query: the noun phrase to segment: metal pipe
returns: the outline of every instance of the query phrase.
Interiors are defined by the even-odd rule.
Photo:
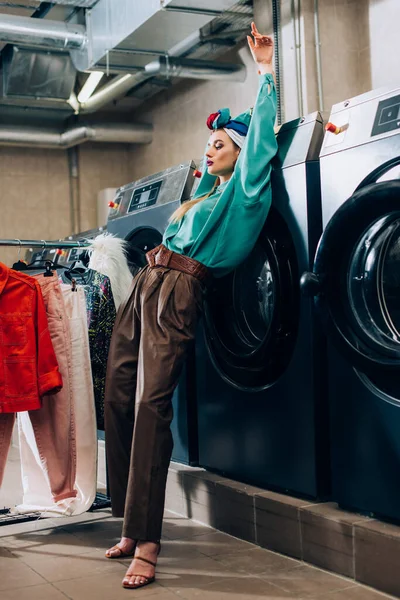
[[[78,125],[69,129],[62,133],[57,132],[53,130],[45,130],[44,128],[0,126],[0,145],[15,146],[67,149],[88,141],[107,143],[121,143],[132,144],[137,143],[146,144],[152,142],[152,129],[151,125],[143,124],[98,124]]]
[[[74,146],[67,149],[69,172],[70,203],[70,219],[71,231],[73,234],[81,231],[80,206],[79,174],[79,161],[78,150],[76,146]]]
[[[280,0],[272,0],[272,8],[273,26],[275,46],[275,67],[277,86],[276,84],[277,106],[277,124],[281,126],[283,119],[283,89],[281,73],[281,62],[280,58],[281,54],[281,23]]]
[[[321,48],[320,34],[319,21],[319,4],[318,0],[314,0],[314,19],[315,41],[316,57],[317,79],[318,90],[319,100],[319,111],[322,112],[324,111],[323,84],[322,73]]]
[[[37,248],[50,249],[54,248],[55,249],[82,248],[90,247],[91,242],[73,241],[57,241],[35,240],[4,239],[0,239],[0,246]]]
[[[78,113],[91,113],[96,111],[113,101],[122,97],[123,96],[134,87],[150,78],[152,75],[142,70],[133,74],[119,75],[93,95],[84,103],[79,104]],[[110,69],[112,70],[112,65],[110,65]]]
[[[229,81],[233,81],[244,82],[246,75],[246,70],[244,64],[219,63],[201,60],[181,59],[170,57],[160,57],[160,58],[145,66],[145,71],[154,75],[160,75],[166,77],[177,77],[199,79]]]
[[[199,79],[217,79],[222,81],[226,80],[244,82],[246,73],[245,66],[241,64],[218,63],[199,60],[181,59],[163,56],[158,59],[147,64],[144,69],[133,74],[120,75],[116,77],[108,84],[102,88],[90,98],[87,102],[80,104],[76,112],[83,113],[89,113],[97,111],[104,106],[113,101],[123,96],[130,90],[152,77],[158,76],[171,77],[177,77]],[[110,63],[110,70],[113,70],[113,65]]]
[[[67,24],[60,21],[42,20],[12,15],[0,14],[0,40],[6,43],[19,44],[31,46],[38,46],[55,49],[81,49],[86,45],[87,41],[86,30],[84,26],[73,24]]]
[[[296,15],[296,11],[295,0],[291,0],[291,11],[294,30],[295,53],[296,59],[296,72],[297,90],[298,108],[299,116],[302,116],[304,111],[303,98],[302,71],[301,50],[301,32],[300,21],[301,13],[300,0],[298,0],[298,15]]]

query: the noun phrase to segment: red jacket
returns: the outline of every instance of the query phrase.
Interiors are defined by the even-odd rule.
[[[46,394],[58,392],[62,387],[62,381],[49,332],[45,308],[40,286],[34,278],[12,270],[0,262],[0,413],[7,413],[39,409],[41,405],[41,397]]]

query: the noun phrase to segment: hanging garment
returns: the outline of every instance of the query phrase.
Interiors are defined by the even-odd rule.
[[[90,355],[91,361],[96,414],[97,428],[104,431],[104,400],[106,375],[108,354],[114,325],[116,316],[116,311],[109,278],[99,273],[95,272],[95,274],[90,284],[84,287],[85,292],[89,339]]]
[[[84,282],[84,288],[86,300],[87,321],[89,334],[89,343],[95,402],[97,427],[100,430],[104,430],[104,395],[108,353],[116,315],[116,311],[109,278],[89,268],[79,281]],[[69,274],[61,273],[59,279],[65,283],[69,283]]]
[[[126,256],[128,243],[110,234],[104,233],[96,237],[91,243],[89,249],[90,256],[89,267],[94,270],[106,276],[110,279],[115,305],[117,310],[128,294],[132,283],[133,278],[129,268]]]
[[[19,427],[22,469],[24,486],[24,495],[22,504],[18,505],[14,512],[19,513],[38,511],[47,516],[68,516],[81,514],[89,509],[93,502],[96,492],[97,470],[97,438],[92,380],[86,318],[86,308],[84,290],[80,286],[74,293],[69,285],[61,285],[60,288],[70,333],[69,353],[70,357],[70,386],[75,425],[74,430],[76,453],[76,474],[75,481],[76,497],[62,500],[56,503],[49,492],[44,473],[38,460],[33,432],[28,419],[24,412],[19,417]]]
[[[20,411],[40,409],[42,403],[41,399],[44,395],[62,389],[62,381],[49,332],[45,308],[39,286],[33,278],[13,271],[0,262],[0,363],[2,367],[0,374],[0,413],[11,413]]]
[[[30,444],[33,449],[35,460],[44,474],[48,485],[36,488],[33,479],[28,470],[23,478],[24,494],[29,491],[30,496],[41,496],[43,489],[47,492],[50,488],[52,498],[55,502],[76,496],[75,482],[76,464],[75,419],[71,386],[72,360],[70,330],[68,318],[65,308],[60,285],[56,276],[46,277],[40,274],[34,276],[41,288],[44,299],[51,337],[64,383],[63,389],[58,393],[47,398],[43,405],[41,410],[36,413],[24,414],[19,421],[20,429],[25,423],[31,434],[31,440]],[[53,448],[53,456],[50,463],[43,462],[40,458],[40,446],[42,442],[37,440],[36,429],[41,432],[40,437]],[[22,469],[28,459],[29,453],[21,446],[21,457]],[[55,477],[60,479],[60,484],[55,488],[53,482]]]
[[[11,442],[13,429],[16,417],[16,413],[1,413],[0,416],[0,488],[1,488],[4,476],[4,474]]]

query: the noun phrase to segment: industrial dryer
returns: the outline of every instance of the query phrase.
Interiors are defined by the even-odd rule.
[[[328,336],[329,396],[331,417],[332,465],[333,498],[342,506],[362,512],[400,520],[400,197],[400,89],[387,88],[365,94],[334,106],[321,151],[322,214],[324,230],[318,249],[312,274],[306,274],[303,279],[304,290],[315,296],[316,306]]]
[[[315,113],[307,117],[290,122],[282,126],[277,137],[279,150],[273,166],[272,183],[273,196],[272,207],[262,232],[247,260],[232,273],[214,282],[214,286],[207,295],[202,332],[196,345],[196,362],[199,435],[199,464],[236,480],[310,497],[325,496],[329,494],[329,449],[326,398],[326,381],[325,342],[315,318],[313,303],[309,298],[300,297],[299,276],[312,262],[317,242],[322,231],[319,168],[319,153],[323,137],[322,117]]]

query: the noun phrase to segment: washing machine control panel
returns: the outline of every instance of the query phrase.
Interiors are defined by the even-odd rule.
[[[160,190],[163,181],[157,181],[142,187],[135,189],[132,194],[127,212],[130,213],[143,208],[146,208],[155,204],[157,200]]]
[[[193,192],[194,184],[198,179],[193,176],[196,168],[194,161],[185,162],[128,184],[118,189],[113,202],[109,203],[109,207],[108,222],[131,214],[135,214],[142,210],[152,209],[154,207],[178,201],[182,202],[188,199]]]
[[[398,129],[400,129],[400,95],[394,97],[388,98],[379,102],[372,131],[371,136],[375,136],[384,133]]]

